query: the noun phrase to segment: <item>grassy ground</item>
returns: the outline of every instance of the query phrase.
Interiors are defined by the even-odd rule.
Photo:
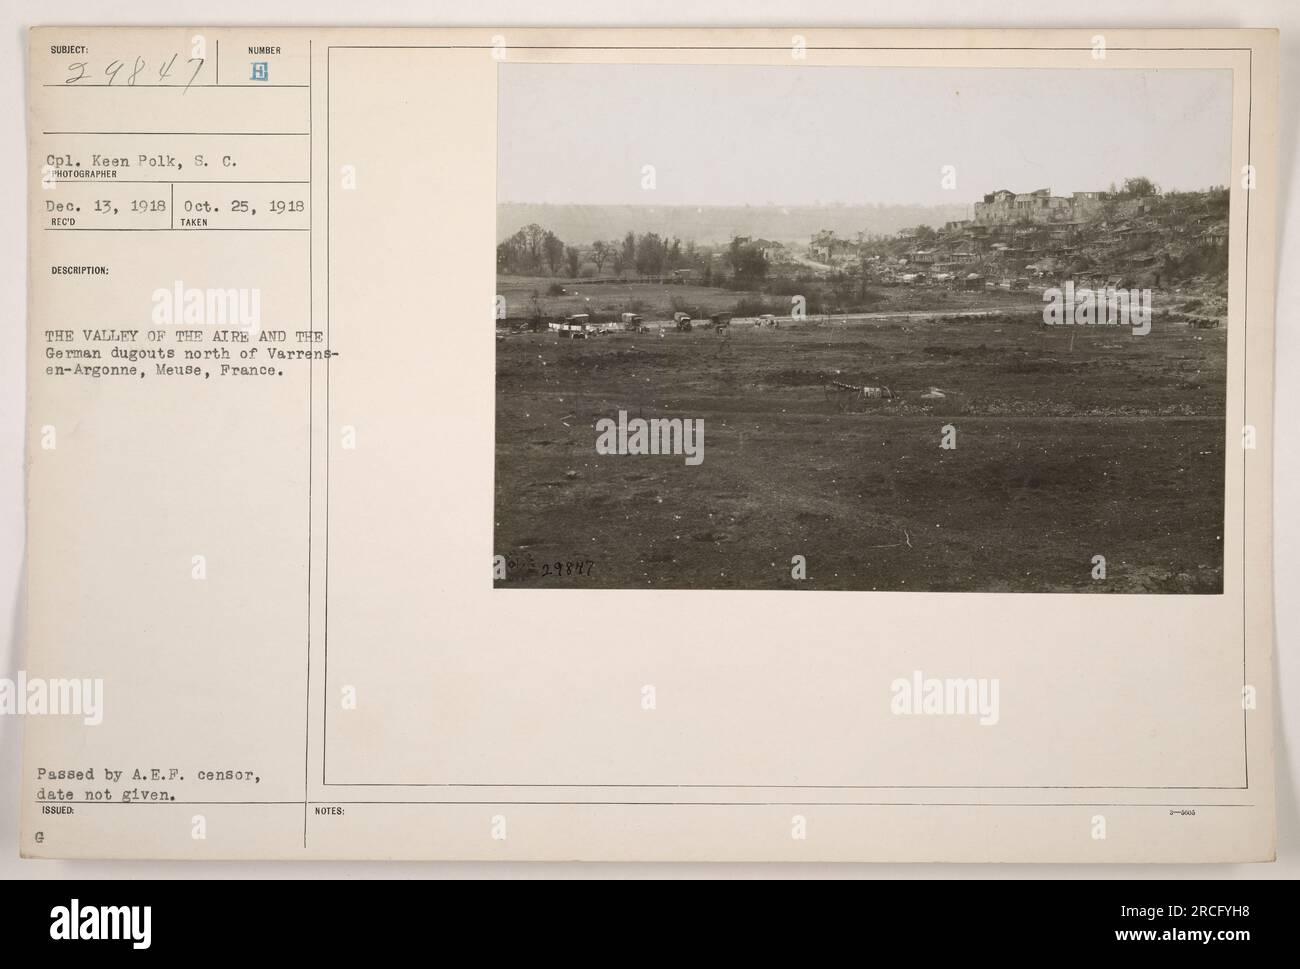
[[[636,312],[650,320],[670,320],[678,308],[695,316],[706,316],[718,312],[731,312],[741,299],[763,299],[777,315],[788,315],[791,307],[790,296],[766,295],[753,291],[730,290],[693,285],[667,285],[643,283],[589,283],[583,280],[509,276],[503,275],[497,279],[498,294],[506,298],[507,315],[514,320],[530,316],[533,308],[532,294],[538,293],[538,307],[543,316],[555,317],[578,313],[609,313]],[[950,310],[1032,304],[1039,300],[1035,294],[996,291],[966,292],[935,287],[872,286],[870,311]],[[562,286],[567,292],[561,296],[547,296],[548,288],[554,284]],[[824,284],[814,283],[820,290]]]
[[[1143,338],[1115,328],[1039,328],[1023,314],[945,321],[881,322],[768,330],[738,329],[726,341],[713,333],[605,336],[583,342],[530,333],[497,342],[496,552],[510,558],[510,573],[498,586],[1157,592],[1220,592],[1222,580],[1225,333],[1158,321]],[[704,419],[704,462],[691,468],[678,456],[597,456],[595,422],[623,410],[632,416]],[[840,413],[824,392],[825,375],[835,370],[845,383],[889,385],[899,398]],[[791,579],[793,555],[807,557],[807,580]],[[956,428],[957,448],[940,449],[941,428]],[[1106,556],[1108,578],[1091,578],[1094,555]],[[922,398],[934,386],[946,396]]]

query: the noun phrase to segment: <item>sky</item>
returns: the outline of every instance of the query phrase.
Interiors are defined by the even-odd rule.
[[[1048,187],[1056,194],[1103,189],[1132,175],[1146,175],[1165,189],[1198,189],[1230,183],[1231,72],[1224,70],[1059,69],[1055,70],[657,65],[504,64],[500,67],[498,201],[542,203],[688,205],[875,203],[925,204],[968,203],[999,187],[1021,192]],[[947,190],[940,184],[944,165],[956,166],[956,189]],[[641,187],[646,165],[654,166],[654,190]]]

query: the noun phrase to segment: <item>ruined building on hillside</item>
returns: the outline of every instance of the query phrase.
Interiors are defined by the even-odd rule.
[[[1069,197],[1052,195],[1049,187],[1030,192],[1016,193],[1004,189],[985,194],[982,201],[974,204],[974,221],[978,224],[1007,224],[1019,222],[1050,223],[1083,221],[1100,213],[1106,203],[1113,198],[1109,193],[1096,191],[1076,192]]]

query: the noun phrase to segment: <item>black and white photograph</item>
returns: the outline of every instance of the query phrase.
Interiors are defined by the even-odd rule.
[[[1223,592],[1224,449],[1237,438],[1226,430],[1231,74],[1212,70],[925,70],[858,67],[502,64],[499,89],[495,528],[499,587],[1215,594]]]

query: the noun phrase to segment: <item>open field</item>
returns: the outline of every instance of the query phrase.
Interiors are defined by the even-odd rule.
[[[945,320],[876,320],[764,330],[737,327],[727,340],[709,331],[564,340],[552,334],[521,334],[497,343],[496,549],[512,566],[500,586],[1216,593],[1221,591],[1225,428],[1225,333],[1158,320],[1147,337],[1116,327],[1037,327],[1030,312]],[[688,467],[679,455],[597,455],[595,423],[624,409],[632,417],[701,418],[705,427],[703,464]],[[825,392],[825,376],[835,371],[848,384],[890,386],[899,397],[840,413]],[[548,575],[556,562],[591,562],[580,574]],[[1090,577],[1093,555],[1105,555],[1109,576],[1100,582]],[[806,556],[807,580],[791,579],[791,557]],[[941,428],[956,427],[957,448],[940,449]],[[945,396],[922,398],[934,386]]]
[[[760,294],[756,291],[723,289],[689,284],[617,283],[589,283],[583,280],[501,275],[497,282],[498,295],[505,297],[508,317],[521,319],[531,314],[533,293],[537,294],[537,307],[543,316],[554,317],[578,313],[640,313],[647,320],[670,320],[678,308],[695,316],[706,316],[718,312],[731,312],[739,300],[766,300],[779,315],[789,315],[791,303],[790,297]],[[997,291],[964,292],[955,290],[898,286],[871,286],[871,292],[878,301],[871,306],[872,311],[898,311],[921,310],[954,311],[1040,304],[1038,295]],[[549,287],[557,283],[568,291],[562,296],[546,296]]]

